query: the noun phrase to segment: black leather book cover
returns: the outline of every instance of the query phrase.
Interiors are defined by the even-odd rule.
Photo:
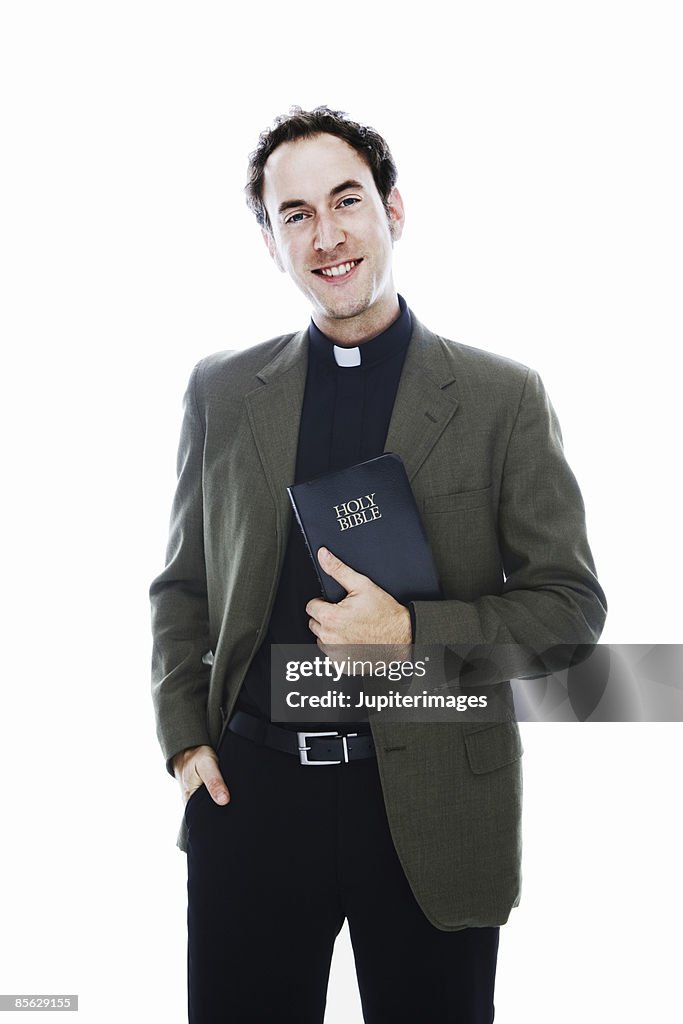
[[[442,595],[432,555],[411,487],[400,455],[385,452],[382,456],[287,488],[295,515],[302,530],[326,600],[336,603],[346,595],[346,590],[320,568],[316,553],[324,545],[345,563],[370,579],[400,602],[440,599]]]

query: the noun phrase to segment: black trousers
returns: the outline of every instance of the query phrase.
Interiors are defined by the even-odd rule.
[[[435,928],[422,913],[409,887],[394,848],[387,823],[376,760],[372,758],[333,766],[303,767],[294,756],[257,745],[227,729],[218,750],[221,769],[232,795],[229,805],[216,806],[204,786],[191,796],[185,810],[188,827],[188,996],[190,1024],[322,1024],[333,945],[346,917],[349,924],[365,1024],[491,1024],[494,1018],[493,996],[499,935],[497,926],[446,932]]]

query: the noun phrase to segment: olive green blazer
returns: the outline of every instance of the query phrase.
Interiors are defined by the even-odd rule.
[[[443,588],[444,600],[415,602],[416,644],[527,644],[536,649],[596,642],[603,628],[606,606],[587,541],[582,497],[563,453],[559,424],[537,373],[513,361],[436,336],[413,316],[413,328],[384,448],[401,455],[421,512]],[[169,770],[175,753],[198,744],[217,745],[250,663],[266,631],[280,575],[292,514],[286,489],[294,480],[299,421],[307,369],[306,330],[238,351],[212,354],[195,365],[186,391],[166,565],[151,585],[153,640],[153,696],[159,741]],[[519,901],[521,880],[521,744],[517,723],[487,724],[393,722],[370,716],[386,808],[394,844],[413,893],[427,918],[442,930],[503,924]],[[184,817],[176,843],[186,851],[187,833]]]

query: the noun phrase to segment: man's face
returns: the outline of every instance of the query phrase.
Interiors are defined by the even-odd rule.
[[[322,134],[309,138],[281,144],[270,156],[265,164],[263,198],[273,231],[262,234],[279,269],[286,271],[313,305],[313,318],[320,330],[338,340],[352,345],[381,331],[399,314],[392,274],[392,244],[401,235],[404,218],[402,200],[396,188],[389,197],[389,218],[368,165],[352,147],[334,135]]]

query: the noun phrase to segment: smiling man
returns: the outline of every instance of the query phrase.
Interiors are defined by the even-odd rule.
[[[401,235],[404,217],[402,199],[394,185],[383,202],[366,161],[345,140],[327,133],[282,145],[269,156],[263,172],[263,203],[268,214],[268,227],[263,233],[270,252],[279,268],[288,273],[311,303],[313,318],[319,330],[339,344],[355,345],[379,334],[399,316],[399,306],[392,273],[392,245]]]
[[[279,117],[250,157],[247,196],[271,256],[308,299],[313,313],[307,328],[243,350],[216,353],[196,364],[187,387],[166,566],[151,585],[154,642],[153,689],[158,734],[169,772],[177,777],[186,803],[178,844],[188,857],[188,999],[191,1024],[238,1022],[322,1024],[334,938],[348,920],[365,1024],[491,1024],[500,927],[520,898],[521,745],[516,723],[465,726],[457,722],[382,722],[354,710],[355,721],[272,723],[270,697],[271,644],[514,644],[559,651],[554,666],[600,636],[607,608],[588,547],[581,494],[563,453],[558,422],[537,373],[520,364],[437,336],[420,323],[394,287],[391,257],[405,220],[394,161],[383,137],[344,114],[323,107]],[[321,565],[347,592],[338,605],[324,601],[301,532],[293,520],[286,487],[380,455],[386,450],[402,455],[442,583],[443,600],[401,603],[323,548],[316,553]]]

